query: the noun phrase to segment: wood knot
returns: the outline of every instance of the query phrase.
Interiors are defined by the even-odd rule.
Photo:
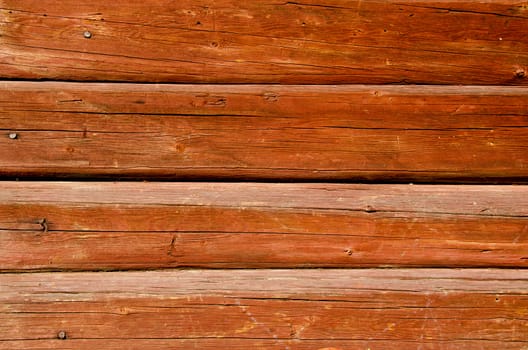
[[[184,152],[186,147],[185,146],[184,144],[179,143],[175,145],[175,148],[177,152],[182,153]]]
[[[225,97],[217,96],[210,96],[212,97],[204,102],[204,105],[209,106],[217,106],[222,107],[226,106],[227,102],[227,100]]]
[[[263,94],[263,96],[264,100],[270,102],[274,102],[278,101],[278,95],[272,92],[267,92]]]
[[[376,209],[369,205],[366,206],[364,211],[368,213],[371,213],[376,212]]]
[[[43,219],[38,220],[38,223],[41,227],[43,232],[47,232],[48,230],[48,224],[46,218],[41,218]]]
[[[526,73],[524,69],[517,69],[515,72],[515,77],[519,79],[522,79],[526,77]]]

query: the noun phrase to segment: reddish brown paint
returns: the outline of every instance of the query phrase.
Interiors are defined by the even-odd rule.
[[[116,0],[112,1],[94,0],[81,3],[75,0],[24,0],[3,0],[1,12],[3,24],[0,28],[0,76],[6,78],[147,82],[328,84],[335,83],[384,83],[525,85],[528,66],[528,40],[525,34],[528,11],[524,3],[512,0],[471,1],[451,0],[393,0],[389,1],[311,0],[300,1],[264,0],[243,1],[233,0],[158,0],[142,1]]]
[[[458,0],[340,0],[268,1],[202,0],[102,1],[4,0],[0,2],[0,79],[17,80],[0,84],[0,253],[0,349],[244,349],[330,350],[361,349],[525,349],[528,345],[528,274],[524,268],[528,262],[528,187],[506,185],[527,182],[528,63],[527,4],[513,0],[462,1]],[[299,181],[450,182],[462,185],[371,185],[295,183]],[[209,180],[203,183],[99,183],[92,180],[100,179]],[[217,180],[289,181],[294,183],[221,183]],[[5,178],[47,178],[50,182],[8,182]],[[470,186],[466,183],[503,183],[499,186]],[[55,182],[60,176],[87,181]]]
[[[199,346],[223,348],[227,345],[299,349],[333,347],[344,349],[350,346],[362,348],[413,348],[419,345],[432,349],[461,347],[490,349],[499,344],[510,350],[526,341],[526,321],[528,278],[526,270],[369,269],[363,270],[242,270],[94,273],[10,274],[0,275],[2,288],[0,314],[4,327],[0,328],[0,338],[8,339],[11,346],[31,345],[30,339],[37,339],[36,344],[44,348],[101,346],[110,349],[143,345],[149,350],[162,343],[174,348]],[[59,342],[56,334],[62,330],[68,338]]]
[[[0,208],[0,268],[4,270],[70,270],[147,269],[174,267],[246,268],[281,267],[346,267],[413,266],[463,267],[480,266],[526,267],[528,262],[528,186],[470,186],[376,185],[200,183],[173,184],[163,183],[26,183],[8,182],[3,185]]]
[[[294,179],[394,181],[525,182],[528,175],[528,111],[528,90],[519,87],[325,86],[273,86],[93,84],[4,82],[0,86],[4,99],[0,100],[0,128],[6,131],[0,139],[0,174],[11,176],[123,177],[177,179],[259,179],[290,180]],[[17,132],[17,139],[7,137],[10,132]]]

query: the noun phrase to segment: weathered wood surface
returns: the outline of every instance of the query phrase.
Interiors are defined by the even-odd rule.
[[[459,186],[299,184],[197,183],[44,183],[4,182],[0,192],[0,271],[148,269],[175,267],[240,268],[291,267],[356,267],[401,266],[469,267],[473,266],[528,267],[528,186]]]
[[[327,270],[218,270],[82,273],[3,274],[0,278],[0,349],[24,348],[57,349],[122,349],[197,348],[352,349],[524,349],[528,344],[528,270],[467,269],[463,270],[428,269],[403,269]],[[65,340],[57,339],[62,330]]]
[[[528,89],[519,87],[288,86],[265,85],[219,86],[2,82],[0,88],[0,175],[9,176],[132,177],[232,179],[328,179],[400,181],[512,181],[527,182],[528,176]]]
[[[410,83],[449,84],[527,84],[528,66],[527,3],[515,0],[498,0],[474,1],[448,0],[351,1],[347,0],[263,1],[214,0],[133,0],[97,0],[82,2],[75,0],[2,0],[0,12],[0,78],[154,82],[275,83]]]
[[[54,340],[13,340],[0,342],[0,349],[5,350],[19,349],[32,350],[52,349],[57,350],[91,350],[95,349],[114,350],[124,349],[133,350],[182,349],[226,349],[245,350],[253,348],[257,349],[290,350],[340,350],[359,349],[372,350],[415,349],[423,350],[438,349],[457,350],[461,349],[476,350],[517,350],[526,348],[525,342],[495,341],[473,339],[467,340],[440,341],[425,339],[407,341],[381,340],[338,340],[329,338],[314,340],[283,340],[224,338],[211,337],[210,338],[176,339],[74,339],[68,341]]]

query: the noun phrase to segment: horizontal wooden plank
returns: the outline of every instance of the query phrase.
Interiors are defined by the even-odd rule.
[[[493,350],[497,349],[510,350],[523,349],[524,342],[468,340],[439,341],[424,339],[418,341],[370,340],[339,340],[333,339],[309,340],[295,340],[291,341],[285,340],[251,339],[217,338],[195,338],[191,339],[72,339],[65,341],[48,339],[44,340],[13,340],[0,342],[0,349],[5,350],[19,349],[32,350],[52,349],[57,350],[92,350],[96,348],[108,350],[119,350],[123,349],[132,350],[183,349],[195,348],[200,349],[228,349],[245,350],[251,348],[263,349],[318,350],[374,349],[379,350],[406,349],[437,349],[456,350],[460,349],[477,350]]]
[[[528,16],[527,3],[511,0],[463,1],[459,0],[345,0],[263,1],[209,0],[91,1],[80,3],[75,0],[3,0],[0,12],[0,77],[9,78],[77,80],[238,83],[415,83],[454,84],[528,84],[528,39],[525,33]]]
[[[4,82],[0,84],[0,149],[0,175],[18,177],[56,176],[91,177],[238,179],[310,179],[408,181],[485,181],[526,182],[528,175],[528,89],[519,87],[347,86],[163,85],[54,83]]]
[[[294,349],[346,349],[350,347],[380,349],[454,349],[462,347],[472,349],[520,349],[527,345],[528,270],[467,269],[463,270],[428,269],[403,269],[325,270],[216,270],[85,273],[0,274],[0,348],[52,348],[56,349],[133,348],[154,349],[161,345],[176,349],[198,347],[214,348],[243,347]]]
[[[233,268],[423,266],[442,267],[528,267],[528,186],[383,185],[293,184],[221,183],[136,183],[2,182],[0,193],[0,271],[149,269],[179,267]]]

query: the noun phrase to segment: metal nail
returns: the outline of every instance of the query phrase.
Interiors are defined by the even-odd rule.
[[[17,133],[10,133],[9,136],[10,139],[17,139],[18,136]]]
[[[89,31],[85,31],[83,34],[84,37],[88,39],[92,37],[92,33]]]
[[[59,331],[57,335],[58,339],[65,340],[67,337],[66,332],[64,331]]]

